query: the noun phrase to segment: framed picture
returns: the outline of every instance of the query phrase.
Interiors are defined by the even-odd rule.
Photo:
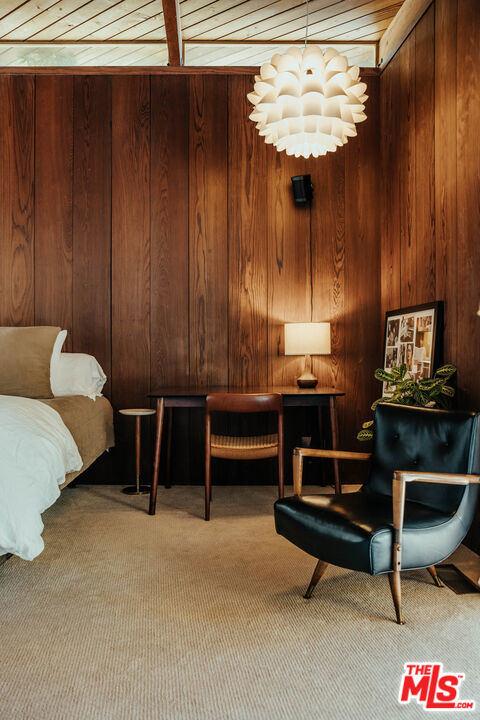
[[[383,367],[387,371],[393,367],[405,364],[407,368],[406,377],[410,377],[415,380],[431,377],[442,362],[443,346],[443,302],[439,301],[387,312],[385,323]],[[383,383],[383,396],[391,394],[391,389],[387,383]]]

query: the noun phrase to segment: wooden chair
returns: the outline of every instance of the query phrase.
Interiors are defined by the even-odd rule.
[[[236,460],[258,459],[278,457],[278,473],[279,497],[284,498],[284,462],[283,409],[282,396],[278,393],[265,394],[247,393],[219,393],[206,396],[206,429],[205,452],[205,520],[210,520],[211,482],[211,457]],[[212,412],[233,413],[248,413],[275,412],[278,418],[276,434],[247,437],[237,437],[212,434]]]

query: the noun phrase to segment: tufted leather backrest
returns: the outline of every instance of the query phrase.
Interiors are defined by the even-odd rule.
[[[436,410],[381,403],[375,408],[374,447],[370,474],[363,490],[377,494],[392,496],[392,478],[394,470],[416,471],[463,474],[480,472],[480,430],[479,415],[472,412]],[[465,492],[465,486],[412,483],[407,486],[407,498],[442,511],[451,512],[456,510]]]

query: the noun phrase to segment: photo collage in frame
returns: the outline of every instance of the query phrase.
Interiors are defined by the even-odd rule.
[[[424,305],[415,306],[386,313],[385,334],[384,369],[388,371],[405,363],[407,370],[405,377],[416,381],[433,376],[435,369],[439,366],[441,349],[440,342],[440,324],[443,318],[443,305],[440,301]],[[388,397],[392,392],[392,387],[387,383],[383,383],[383,395]]]

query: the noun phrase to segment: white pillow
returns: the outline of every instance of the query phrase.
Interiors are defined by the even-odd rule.
[[[53,387],[54,379],[57,369],[61,353],[61,351],[67,336],[67,330],[61,330],[58,334],[53,347],[50,364],[50,382],[53,393]]]
[[[80,395],[87,396],[93,400],[100,395],[107,378],[97,360],[92,355],[77,353],[61,353],[54,369],[54,373],[51,384],[53,393],[55,397],[63,396]]]

